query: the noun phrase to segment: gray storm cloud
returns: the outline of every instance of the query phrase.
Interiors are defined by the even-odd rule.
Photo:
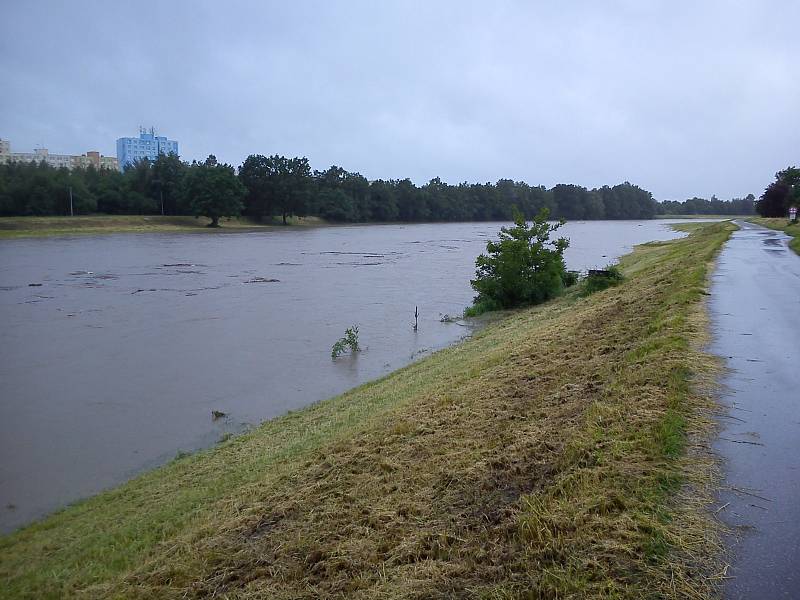
[[[140,123],[180,141],[182,158],[189,160],[212,154],[237,166],[249,153],[307,155],[315,169],[337,164],[373,179],[409,177],[420,184],[437,175],[450,183],[511,178],[550,186],[561,181],[593,186],[629,180],[651,190],[658,199],[681,199],[695,195],[729,197],[761,192],[776,170],[800,161],[800,81],[796,70],[800,47],[800,2],[565,2],[561,3],[375,2],[217,2],[111,3],[79,2],[8,3],[0,9],[0,135],[20,151],[43,145],[56,152],[77,153],[92,149],[113,155],[117,136],[135,135]]]

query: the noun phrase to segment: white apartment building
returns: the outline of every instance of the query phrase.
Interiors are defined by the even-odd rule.
[[[116,157],[106,157],[95,151],[90,151],[82,155],[51,154],[46,148],[36,149],[32,152],[11,152],[10,141],[0,139],[0,163],[21,162],[33,162],[38,163],[43,162],[55,168],[63,167],[68,169],[79,168],[86,168],[91,164],[98,168],[120,169]]]

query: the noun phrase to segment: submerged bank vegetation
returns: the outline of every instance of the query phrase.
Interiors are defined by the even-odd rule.
[[[463,343],[337,397],[268,422],[213,449],[180,459],[0,540],[0,596],[11,598],[453,598],[709,598],[715,586],[715,536],[707,492],[714,464],[703,450],[712,404],[700,387],[713,365],[698,349],[705,332],[703,303],[708,267],[734,226],[691,223],[689,238],[641,245],[621,262],[624,282],[583,298],[577,290],[494,323]]]

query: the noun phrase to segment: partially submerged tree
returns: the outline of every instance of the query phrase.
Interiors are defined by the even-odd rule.
[[[219,219],[223,217],[230,217],[240,215],[243,206],[242,201],[247,191],[236,176],[232,166],[224,164],[218,164],[214,156],[210,155],[204,163],[194,163],[189,169],[185,178],[184,187],[187,202],[194,216],[205,216],[212,220],[208,227],[219,227]]]
[[[470,282],[477,293],[472,307],[466,311],[469,316],[492,310],[512,308],[520,306],[538,304],[554,297],[562,292],[567,274],[563,253],[570,243],[566,238],[550,239],[550,234],[560,228],[565,222],[551,223],[547,221],[548,211],[544,208],[529,224],[520,212],[516,211],[514,217],[514,226],[501,228],[499,241],[487,242],[487,254],[481,254],[476,261],[476,279]]]

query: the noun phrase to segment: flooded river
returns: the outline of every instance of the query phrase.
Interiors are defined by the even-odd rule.
[[[220,234],[127,234],[0,241],[0,530],[7,531],[68,503],[121,482],[178,454],[212,445],[224,435],[325,398],[406,365],[426,353],[450,345],[470,333],[469,323],[441,323],[442,314],[457,315],[471,302],[474,261],[502,224],[471,223],[337,227]],[[642,241],[677,237],[664,221],[574,222],[560,230],[573,241],[566,255],[570,269],[603,266]],[[331,346],[351,324],[358,324],[363,353],[331,361]],[[412,329],[415,306],[419,307],[419,330]],[[212,420],[212,411],[222,411],[228,416]]]

